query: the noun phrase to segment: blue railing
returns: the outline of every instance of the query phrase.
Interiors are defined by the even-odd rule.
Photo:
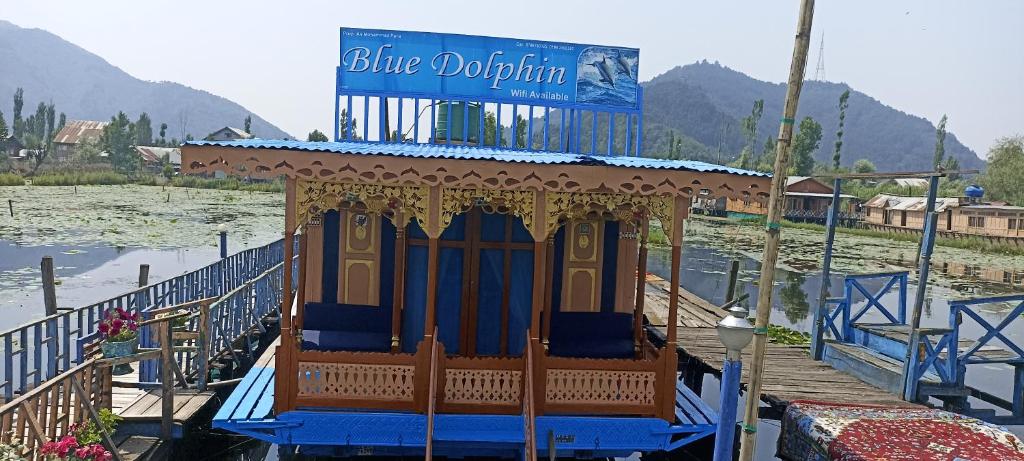
[[[844,280],[844,293],[842,298],[827,298],[820,334],[830,333],[834,339],[849,342],[853,340],[854,325],[870,312],[875,311],[881,314],[889,324],[905,326],[907,310],[907,289],[909,272],[899,272],[847,275]],[[882,301],[883,297],[892,292],[895,287],[897,298],[896,312],[892,312]],[[872,291],[865,287],[865,281],[883,281],[882,287],[876,291]],[[857,297],[864,297],[859,301]],[[819,332],[815,332],[816,338]]]
[[[638,107],[612,110],[602,107],[553,102],[545,105],[522,104],[522,100],[476,98],[469,100],[448,99],[441,95],[402,93],[391,94],[338,90],[334,134],[334,141],[349,141],[469,145],[541,152],[565,152],[595,155],[616,155],[639,156],[642,151],[642,88],[638,88]],[[438,121],[441,104],[448,109],[443,119]],[[421,126],[421,119],[429,115],[429,126]],[[455,105],[461,107],[461,115],[453,114]],[[494,114],[494,122],[488,120],[487,113]],[[491,132],[495,138],[488,143],[486,139]],[[502,124],[503,119],[511,119],[511,124]],[[523,140],[519,141],[519,132],[523,132]]]
[[[194,341],[195,352],[177,352],[176,360],[185,377],[195,377],[201,388],[205,387],[210,362],[227,355],[239,366],[245,364],[235,351],[235,342],[241,340],[247,357],[251,360],[255,355],[255,347],[252,341],[254,333],[266,333],[263,320],[279,312],[283,290],[283,263],[279,263],[266,271],[226,293],[210,305],[205,315],[198,315],[199,305],[193,305],[188,308],[196,314],[190,318],[187,330],[200,333],[199,338]],[[141,361],[140,383],[156,384],[162,380],[158,360]],[[155,331],[147,331],[146,336],[155,341]],[[293,274],[297,274],[296,262],[293,258]],[[291,291],[296,291],[294,282]]]
[[[1020,424],[1024,419],[1024,348],[1006,334],[1010,327],[1024,322],[1024,294],[1001,296],[950,301],[949,328],[939,329],[921,328],[919,343],[910,345],[911,350],[922,350],[921,354],[913,354],[912,378],[908,383],[908,395],[916,397],[922,380],[929,372],[938,377],[940,384],[955,389],[966,389],[967,364],[1008,364],[1013,366],[1013,378],[1012,401],[1007,401],[985,393],[972,391],[972,395],[1003,409],[1010,410],[1011,414],[1005,421],[1009,424]],[[1015,305],[994,325],[977,312],[979,307],[1003,304]],[[960,332],[964,321],[971,321],[985,333],[972,342],[967,342],[961,347]],[[992,341],[999,341],[1001,345],[992,345]],[[963,407],[967,407],[966,402],[962,402]]]
[[[81,363],[82,352],[81,343],[97,334],[99,322],[107,310],[120,307],[132,312],[137,312],[184,303],[228,292],[283,261],[283,244],[280,240],[260,247],[246,250],[192,272],[146,286],[100,302],[54,314],[0,333],[0,341],[3,347],[3,362],[0,371],[0,385],[7,400]],[[140,343],[148,340],[140,337]]]

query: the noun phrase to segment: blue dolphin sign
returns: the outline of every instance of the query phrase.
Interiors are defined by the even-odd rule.
[[[639,50],[631,48],[448,34],[370,29],[340,28],[340,62],[337,74],[338,93],[395,94],[417,95],[442,99],[487,99],[549,106],[568,105],[588,105],[630,110],[639,108],[637,74],[639,62]]]

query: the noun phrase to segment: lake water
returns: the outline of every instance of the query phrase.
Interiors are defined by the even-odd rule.
[[[15,217],[0,216],[0,328],[8,328],[43,315],[39,262],[44,254],[55,258],[58,304],[63,307],[82,306],[120,294],[136,286],[139,264],[150,264],[151,283],[206,265],[218,257],[216,230],[222,222],[228,228],[230,253],[279,239],[283,220],[283,195],[136,186],[83,186],[75,187],[0,187],[0,204],[5,198],[15,200]],[[741,260],[740,289],[755,299],[763,232],[753,226],[726,225],[718,222],[692,220],[687,229],[682,276],[683,287],[718,304],[724,300],[729,260]],[[810,307],[815,305],[821,282],[822,233],[785,229],[773,297],[772,322],[802,331],[810,331]],[[929,326],[943,326],[947,323],[948,299],[1020,291],[1020,287],[978,278],[942,274],[941,262],[953,267],[999,267],[1011,274],[1024,271],[1024,258],[985,254],[939,247],[922,323]],[[916,247],[913,243],[838,235],[832,286],[839,287],[843,274],[910,269]],[[191,460],[278,460],[277,447],[232,435],[206,433],[180,453]],[[1007,398],[1009,374],[1005,367],[975,365],[968,374],[969,384]],[[774,459],[778,422],[760,422],[758,459]],[[657,248],[650,253],[649,271],[668,279],[668,252]],[[715,408],[718,402],[718,381],[709,376],[705,381],[703,398]],[[1006,306],[984,311],[987,320],[998,321]],[[1024,327],[1017,326],[1006,333],[1014,340],[1024,342]],[[977,338],[978,329],[965,323],[964,335]],[[909,299],[913,299],[914,284],[912,280]],[[1019,426],[1013,431],[1024,436]]]

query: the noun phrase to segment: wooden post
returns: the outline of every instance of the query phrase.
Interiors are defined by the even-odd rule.
[[[13,205],[13,200],[9,199],[8,201],[9,207],[10,217],[14,218]]]
[[[173,388],[174,384],[174,379],[173,370],[175,366],[173,355],[172,326],[172,322],[164,320],[161,330],[160,344],[161,348],[161,437],[162,441],[171,441],[173,434],[174,394]]]
[[[437,295],[439,248],[439,238],[435,236],[428,236],[427,286],[426,301],[426,312],[424,326],[424,335],[432,338],[435,330],[435,323]]]
[[[634,314],[635,344],[636,354],[637,358],[642,358],[643,350],[643,320],[645,303],[646,279],[648,253],[647,242],[649,230],[649,220],[645,218],[640,220],[639,225],[639,245],[638,258],[636,270],[637,274],[636,285],[636,290]]]
[[[405,275],[406,247],[406,240],[405,215],[399,210],[395,215],[396,238],[395,243],[394,279],[392,318],[392,352],[398,353],[400,349],[401,320],[404,303]]]
[[[766,226],[766,239],[763,254],[756,309],[755,333],[753,343],[753,356],[741,436],[740,461],[751,461],[756,448],[756,432],[767,342],[767,332],[771,308],[771,298],[780,240],[780,220],[782,219],[792,134],[804,75],[814,11],[814,0],[801,0],[801,4],[784,108],[777,143]]]
[[[207,389],[209,365],[210,311],[210,304],[205,303],[200,303],[198,324],[199,334],[197,341],[197,352],[196,356],[198,373],[197,380],[197,387],[199,391],[204,391]]]
[[[140,264],[139,271],[138,284],[139,289],[148,285],[148,280],[150,269],[150,264]]]
[[[734,258],[731,262],[730,266],[726,296],[725,302],[727,303],[735,299],[737,286],[740,261]]]
[[[542,338],[541,342],[545,351],[548,349],[552,312],[552,307],[551,302],[553,294],[553,282],[554,259],[555,255],[554,246],[554,236],[549,236],[546,241],[547,247],[545,254],[545,277],[543,309],[544,309],[542,327]],[[537,354],[538,357],[543,357],[543,354]]]
[[[826,302],[830,294],[831,282],[830,277],[831,263],[836,226],[838,222],[842,178],[835,178],[834,181],[832,202],[829,208],[826,224],[826,234],[825,249],[822,268],[822,279],[818,302],[813,315],[811,342],[811,354],[814,360],[821,360],[823,356],[824,336],[824,318],[827,307]]]
[[[540,322],[544,301],[545,286],[546,282],[545,278],[546,272],[545,268],[547,244],[543,239],[539,241],[534,241],[533,250],[534,267],[533,272],[532,303],[530,330],[530,338],[535,341],[539,341],[541,331]]]
[[[305,227],[299,237],[299,278],[296,290],[296,295],[297,301],[295,305],[297,311],[295,314],[295,329],[301,331],[304,324],[304,316],[306,277],[308,271],[306,270],[307,258],[307,235]]]
[[[904,359],[902,382],[904,387],[903,398],[908,401],[917,401],[917,384],[914,379],[916,364],[914,357],[918,352],[920,340],[920,327],[930,269],[930,262],[935,242],[938,215],[935,211],[935,206],[940,176],[936,175],[930,178],[929,190],[926,202],[925,224],[921,242],[921,248],[918,257],[919,265],[918,270],[919,276],[910,324],[910,334],[907,352]],[[904,288],[901,292],[901,297],[905,297],[906,291]],[[900,310],[905,313],[905,308]],[[906,302],[901,298],[902,303]]]
[[[296,226],[296,219],[295,212],[296,206],[295,179],[287,176],[286,183],[285,231],[283,242],[283,253],[281,311],[279,323],[281,331],[281,342],[275,354],[275,406],[275,413],[279,415],[291,409],[291,388],[295,376],[292,372],[293,352],[296,347],[292,329],[292,300],[291,296],[292,276],[292,262],[294,250],[294,230]]]
[[[52,256],[44,256],[41,261],[41,267],[44,301],[45,315],[49,316],[57,314],[57,304],[55,292],[55,279],[53,261]]]

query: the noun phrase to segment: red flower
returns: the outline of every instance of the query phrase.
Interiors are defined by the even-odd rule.
[[[123,307],[119,307],[115,309],[118,316],[124,318],[128,316],[127,311],[122,308]]]
[[[116,318],[111,322],[112,328],[117,329],[121,329],[124,323],[120,318]]]
[[[106,335],[109,331],[110,329],[110,325],[105,322],[101,322],[98,328],[101,333],[101,334]]]
[[[74,452],[75,457],[79,458],[80,459],[85,459],[91,455],[91,449],[88,447],[81,447],[77,449]]]
[[[44,443],[39,452],[44,455],[56,455],[58,448],[58,443],[52,441]]]

